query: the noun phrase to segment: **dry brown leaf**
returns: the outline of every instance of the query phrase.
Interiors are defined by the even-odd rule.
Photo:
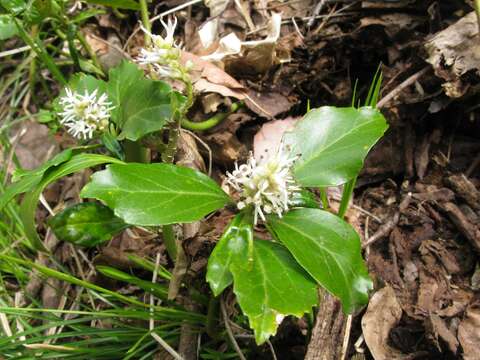
[[[394,13],[390,14],[384,14],[379,16],[365,17],[360,20],[360,27],[365,27],[373,25],[379,25],[383,26],[386,33],[391,37],[393,37],[402,31],[411,30],[420,25],[421,25],[424,20],[422,17],[403,13]]]
[[[266,39],[252,41],[242,41],[233,32],[220,39],[218,49],[213,53],[202,58],[207,60],[218,61],[223,61],[226,67],[234,72],[239,71],[243,73],[265,73],[272,65],[281,61],[277,56],[275,49],[280,36],[281,22],[281,14],[273,13],[269,23]]]
[[[230,0],[204,0],[204,4],[210,9],[210,15],[211,17],[215,17],[222,14],[222,13],[226,8]]]
[[[17,142],[15,149],[15,154],[22,168],[27,169],[33,169],[39,166],[58,152],[58,145],[53,137],[49,132],[48,127],[37,122],[29,121],[23,123],[22,127],[19,130],[11,139],[12,142]],[[13,171],[14,165],[14,161],[7,164],[13,168],[8,170],[9,172]],[[2,149],[0,149],[0,155],[4,155],[4,158],[8,159],[8,155],[2,153]],[[4,165],[0,163],[0,167]]]
[[[375,360],[389,360],[404,359],[406,356],[399,351],[393,348],[388,344],[388,340],[390,332],[399,321],[402,315],[402,310],[394,291],[389,285],[374,294],[371,299],[365,314],[362,319],[361,325],[365,341],[372,355]]]
[[[441,347],[438,340],[441,339],[446,343],[450,351],[454,354],[456,354],[459,344],[457,339],[447,326],[445,322],[437,315],[431,314],[429,318],[430,323],[428,325],[431,331],[438,349],[442,351]]]
[[[288,111],[295,104],[285,96],[277,92],[268,91],[260,93],[255,91],[248,91],[248,96],[245,100],[246,106],[251,110],[261,116],[269,118],[272,118],[280,114]]]
[[[479,358],[480,340],[480,308],[477,303],[477,306],[473,306],[469,308],[466,312],[466,316],[460,324],[458,330],[458,338],[463,349],[463,360],[475,360]]]
[[[194,64],[191,73],[194,84],[195,90],[200,93],[205,92],[211,92],[218,93],[224,96],[230,96],[242,100],[246,98],[245,88],[237,81],[220,68],[208,61],[202,59],[198,56],[187,52],[182,52],[182,62],[185,63],[189,61]]]
[[[283,135],[287,131],[291,130],[299,118],[293,117],[289,117],[282,120],[276,120],[268,122],[262,125],[261,129],[254,136],[253,150],[256,160],[258,161],[268,154],[275,154],[279,149]]]
[[[269,117],[273,117],[269,110],[265,108],[260,99],[252,98],[248,93],[246,88],[231,76],[217,66],[193,54],[183,51],[181,60],[184,64],[188,61],[194,64],[191,72],[195,90],[200,93],[213,92],[221,95],[235,98],[239,100],[246,100],[247,106],[253,111],[262,116]],[[284,112],[292,106],[289,104],[288,108]],[[278,105],[278,96],[277,98],[277,107]],[[287,108],[284,106],[278,108]]]
[[[468,89],[469,85],[461,80],[461,76],[472,70],[480,75],[480,37],[478,27],[478,20],[475,12],[471,12],[447,28],[439,32],[430,40],[424,45],[428,55],[427,61],[433,66],[436,75],[446,81],[443,85],[446,94],[450,97],[457,98],[465,94]]]

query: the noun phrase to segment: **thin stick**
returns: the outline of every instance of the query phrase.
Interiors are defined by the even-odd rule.
[[[292,17],[291,20],[293,24],[296,31],[302,40],[306,39],[305,38],[301,32],[297,23],[296,22],[294,17]]]
[[[404,89],[413,84],[421,77],[425,74],[430,70],[430,66],[427,66],[422,69],[416,73],[411,76],[401,83],[389,93],[380,100],[377,104],[377,108],[379,108],[379,109],[383,107],[402,92]]]
[[[92,33],[93,34],[89,34],[89,36],[105,44],[114,49],[120,53],[126,58],[129,60],[133,60],[133,58],[125,51],[120,47],[116,45],[115,45],[108,41]]]
[[[273,346],[271,342],[267,339],[266,341],[270,348],[272,355],[273,360],[277,360],[277,357]]]
[[[159,14],[149,20],[152,22],[152,23],[163,17],[174,13],[178,11],[188,7],[195,4],[200,3],[203,1],[201,0],[192,0],[177,6],[171,9]]]
[[[3,313],[0,313],[0,322],[2,326],[4,333],[7,337],[11,337],[12,336],[12,332],[9,324],[7,316]]]
[[[346,325],[345,331],[344,338],[340,360],[345,360],[347,354],[352,324],[353,317],[352,315],[348,315]]]
[[[234,336],[230,326],[228,322],[228,318],[223,297],[221,297],[220,302],[220,304],[222,315],[227,333],[230,340],[234,348],[238,355],[241,360],[246,360],[246,359],[241,350]]]
[[[381,224],[383,223],[383,220],[377,216],[367,210],[366,210],[359,206],[354,204],[349,205],[354,208],[360,212],[370,217],[377,222]],[[341,197],[334,195],[332,195],[332,198],[337,201],[341,201]]]
[[[4,51],[0,52],[0,58],[5,57],[12,55],[14,55],[31,49],[32,48],[28,45],[14,49]]]
[[[41,194],[39,199],[41,204],[42,204],[51,216],[54,216],[55,214],[54,212],[48,203],[43,195],[44,194]]]
[[[379,227],[377,231],[370,237],[366,240],[364,244],[362,244],[362,249],[367,247],[386,236],[389,235],[394,228],[398,224],[400,217],[400,213],[405,210],[408,206],[413,195],[409,192],[402,200],[399,206],[399,209],[388,222]]]
[[[150,311],[151,317],[149,320],[149,330],[153,332],[154,326],[154,316],[153,318],[154,312],[154,296],[152,292],[150,295]],[[156,258],[155,264],[155,268],[152,277],[152,284],[156,283],[158,274],[158,270],[160,265],[160,253],[157,253]]]
[[[326,0],[320,0],[315,7],[311,17],[307,23],[307,26],[310,27],[314,24],[315,20],[315,17],[320,14],[326,2]]]
[[[184,360],[182,356],[181,356],[164,340],[157,334],[154,332],[152,332],[151,335],[173,358],[177,360]]]

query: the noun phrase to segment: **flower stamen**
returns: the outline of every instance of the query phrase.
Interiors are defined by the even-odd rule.
[[[295,181],[291,172],[291,168],[296,158],[288,158],[281,150],[277,155],[258,164],[251,153],[246,164],[239,165],[235,163],[235,168],[231,173],[227,172],[226,183],[230,185],[239,195],[239,200],[236,207],[241,210],[250,205],[254,207],[254,221],[256,225],[259,217],[264,222],[266,218],[265,215],[271,214],[275,214],[281,217],[283,213],[287,211],[292,202],[291,198],[296,192],[300,191],[300,187],[296,185]]]
[[[79,139],[91,139],[95,131],[103,131],[107,129],[109,123],[110,113],[113,108],[112,103],[108,101],[108,96],[104,93],[97,97],[98,90],[96,89],[90,94],[87,89],[83,95],[66,87],[66,95],[60,98],[60,105],[63,106],[63,112],[58,114],[61,116],[60,123],[66,127],[68,133]]]

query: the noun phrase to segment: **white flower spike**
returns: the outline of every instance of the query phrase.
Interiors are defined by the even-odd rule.
[[[91,139],[95,131],[104,131],[108,126],[111,110],[115,107],[111,107],[112,103],[108,101],[108,96],[104,93],[97,97],[97,89],[90,93],[87,90],[83,95],[66,87],[66,95],[60,99],[60,103],[63,107],[63,112],[58,114],[62,117],[60,123],[66,127],[68,133],[79,139]]]
[[[296,158],[289,158],[280,150],[276,155],[258,163],[251,153],[246,164],[240,165],[235,164],[235,169],[232,173],[228,172],[226,182],[234,188],[240,194],[240,199],[237,204],[237,208],[241,210],[247,206],[252,205],[254,209],[254,222],[257,223],[259,217],[265,222],[265,214],[270,214],[274,213],[281,217],[284,212],[287,211],[292,203],[292,196],[301,189],[296,183],[292,175],[291,168]]]
[[[181,67],[180,62],[180,45],[175,42],[174,37],[175,30],[178,22],[176,16],[173,19],[169,18],[166,24],[162,19],[161,22],[166,32],[165,37],[153,34],[141,25],[141,29],[151,38],[151,44],[146,48],[142,48],[139,55],[136,60],[141,65],[152,65],[155,70],[161,77],[180,78],[182,74],[180,68]]]

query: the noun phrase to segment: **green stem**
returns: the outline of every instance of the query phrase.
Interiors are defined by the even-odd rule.
[[[208,306],[206,325],[206,331],[210,338],[215,339],[218,337],[218,328],[219,306],[219,298],[212,296],[209,301]]]
[[[355,185],[357,178],[355,177],[344,185],[340,207],[338,212],[338,216],[342,218],[344,217],[346,212],[348,208],[349,203],[352,196]]]
[[[101,63],[100,63],[96,54],[90,46],[81,32],[82,31],[77,31],[76,35],[80,42],[82,46],[88,54],[95,66],[96,67],[101,71],[103,70]]]
[[[162,154],[162,161],[166,163],[172,163],[174,162],[174,158],[177,148],[177,143],[179,136],[180,130],[178,121],[174,122],[176,123],[173,123],[169,130],[169,136],[167,146],[165,150]]]
[[[321,188],[319,189],[322,205],[322,206],[324,210],[328,210],[329,209],[329,205],[327,193],[327,188]]]
[[[176,239],[175,234],[173,229],[173,225],[164,225],[162,228],[163,240],[167,251],[169,255],[172,260],[175,260],[177,256],[177,250]]]
[[[121,19],[125,19],[129,16],[128,15],[121,12],[120,12],[118,8],[113,7],[112,10],[112,11],[114,14],[116,16]]]
[[[67,41],[70,54],[71,57],[73,61],[76,71],[81,71],[78,52],[75,46],[74,40],[76,31],[75,26],[72,24],[68,24],[67,27]]]
[[[168,163],[173,163],[175,154],[177,149],[177,143],[180,131],[179,127],[179,123],[177,120],[172,126],[169,131],[169,137],[167,146],[165,150],[162,154],[162,158],[163,162]],[[179,252],[180,251],[184,251],[178,245],[173,229],[173,225],[165,225],[162,227],[163,235],[163,239],[169,255],[172,260],[175,261]]]
[[[149,150],[141,146],[142,145],[138,142],[127,140],[126,139],[123,143],[125,154],[125,158],[126,162],[150,163],[150,155]]]
[[[150,24],[148,8],[146,0],[140,0],[140,8],[142,23],[146,30],[150,31],[151,33],[151,24]],[[151,40],[148,34],[145,34],[145,45],[149,45]]]
[[[195,122],[191,121],[184,117],[181,122],[182,127],[189,130],[198,131],[204,131],[214,127],[220,123],[225,119],[231,114],[237,111],[242,105],[242,103],[233,103],[230,108],[230,111],[226,112],[221,112],[216,114],[209,119],[201,122]]]

